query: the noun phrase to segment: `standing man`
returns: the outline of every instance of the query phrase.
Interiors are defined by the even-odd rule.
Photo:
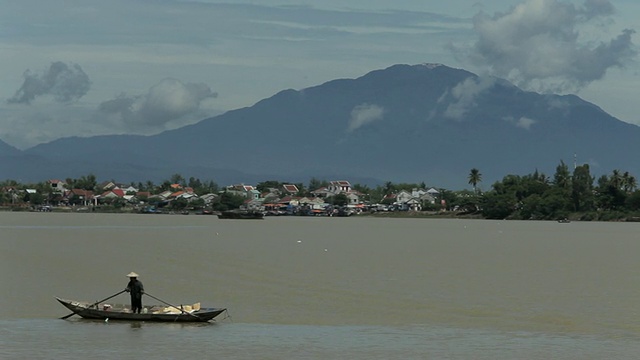
[[[141,281],[137,280],[138,274],[134,272],[130,272],[127,276],[130,280],[125,290],[130,293],[131,297],[131,307],[132,313],[140,313],[142,309],[142,294],[144,294],[144,289],[143,285]]]

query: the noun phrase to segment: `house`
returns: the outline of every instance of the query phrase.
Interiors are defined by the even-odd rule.
[[[351,191],[346,194],[348,201],[348,205],[353,205],[360,204],[362,203],[361,198],[361,196],[362,194],[356,191]]]
[[[65,188],[65,183],[57,179],[52,179],[48,181],[48,183],[51,188],[53,192],[59,192],[61,193],[67,190]]]
[[[100,195],[101,200],[102,199],[111,199],[122,198],[126,195],[125,191],[119,188],[113,188],[113,189],[106,191]]]
[[[150,192],[146,191],[140,191],[136,193],[136,197],[139,199],[148,199],[152,194]]]
[[[351,190],[351,185],[349,181],[344,180],[341,180],[337,181],[331,181],[328,187],[328,191],[335,195],[335,194],[346,193],[350,192]]]
[[[164,191],[161,193],[156,195],[158,196],[162,199],[165,200],[169,198],[173,193],[174,192],[170,191],[166,190],[168,191]]]
[[[304,206],[309,208],[313,210],[321,210],[325,209],[328,204],[324,201],[324,199],[316,197],[314,198],[310,198],[304,197],[298,200],[298,202],[300,206]]]
[[[86,206],[92,204],[94,201],[94,194],[92,191],[81,189],[74,189],[70,190],[67,190],[64,195],[64,200],[70,205],[79,205]]]
[[[248,199],[246,200],[245,200],[241,207],[241,209],[245,210],[258,211],[264,211],[265,209],[263,205],[263,200],[265,199]]]
[[[415,197],[412,194],[405,190],[401,190],[396,194],[396,198],[395,202],[398,204],[402,204],[407,202],[413,198]]]
[[[348,193],[352,192],[352,190],[350,182],[345,180],[341,180],[337,181],[331,181],[327,187],[322,187],[311,192],[312,195],[316,197],[326,198],[334,196],[338,194],[344,193]]]
[[[433,188],[428,189],[426,192],[435,198],[437,198],[439,195],[440,194],[439,191],[432,187]]]
[[[117,188],[117,184],[112,181],[106,181],[97,185],[97,188],[100,189],[107,191],[105,190],[110,190],[116,188]]]
[[[182,190],[170,194],[169,199],[186,199],[187,201],[191,201],[199,197],[195,194],[191,192],[192,193]]]
[[[412,191],[412,193],[405,190],[402,190],[395,194],[389,194],[384,197],[383,203],[391,205],[393,209],[401,211],[420,211],[422,208],[422,203],[419,197],[414,196]]]
[[[238,184],[235,185],[227,186],[224,191],[237,195],[246,197],[250,199],[256,199],[260,197],[259,191],[254,187],[250,185]]]
[[[435,204],[436,202],[436,198],[430,194],[428,193],[426,193],[418,198],[424,203],[422,204],[426,203]]]
[[[283,184],[282,186],[282,190],[281,190],[283,194],[296,195],[299,191],[299,190],[296,185],[292,184]]]
[[[125,194],[135,194],[139,192],[139,189],[138,189],[134,187],[129,185],[129,186],[124,187],[126,186],[118,187],[123,190]]]
[[[219,195],[211,193],[208,193],[201,196],[200,197],[204,202],[205,206],[211,206],[212,202],[213,204],[219,196]]]
[[[311,195],[321,198],[327,198],[334,195],[327,187],[322,187],[311,192]]]

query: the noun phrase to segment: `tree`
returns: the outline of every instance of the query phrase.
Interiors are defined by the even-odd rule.
[[[185,178],[181,175],[177,173],[171,176],[169,181],[170,181],[171,184],[178,184],[182,186],[184,186],[186,185],[185,180]]]
[[[482,175],[477,168],[472,168],[468,177],[468,183],[472,185],[474,190],[474,193],[477,193],[477,185],[480,181],[481,183]]]
[[[189,181],[187,185],[187,186],[192,188],[193,189],[199,189],[202,187],[202,183],[199,178],[190,177]]]
[[[309,191],[314,191],[320,189],[320,188],[328,186],[330,184],[325,180],[320,180],[314,177],[312,177],[309,182],[309,183],[308,187]]]
[[[603,175],[597,181],[598,185],[596,189],[597,194],[596,201],[599,208],[605,210],[618,210],[625,205],[627,195],[621,188],[621,178],[618,170],[614,170],[611,176]]]
[[[32,205],[42,205],[44,202],[44,197],[41,193],[35,192],[37,193],[30,193],[32,194],[27,193],[24,200]]]
[[[593,209],[593,186],[594,178],[591,176],[588,163],[575,168],[572,179],[572,191],[571,196],[573,203],[574,211],[588,211]]]
[[[495,191],[492,191],[484,194],[482,198],[481,205],[483,216],[489,219],[504,219],[510,216],[515,211],[516,203],[515,197],[510,194],[505,193],[501,194]]]
[[[392,194],[395,189],[395,188],[392,182],[388,181],[384,183],[384,194],[387,195]]]
[[[258,183],[257,182],[256,188],[260,193],[267,192],[270,188],[279,189],[283,184],[284,183],[278,181],[272,180],[268,180],[270,181],[266,181]]]
[[[214,210],[219,211],[225,211],[238,208],[245,202],[246,198],[240,195],[236,195],[229,192],[223,192],[220,196],[217,202],[212,206]]]
[[[182,197],[177,198],[170,202],[170,208],[173,210],[182,210],[186,208],[189,203],[188,200]]]
[[[626,204],[625,204],[628,209],[632,211],[639,211],[640,209],[640,191],[634,191],[633,193],[628,196],[626,200]]]
[[[635,191],[637,185],[635,177],[631,175],[630,174],[629,172],[625,172],[622,176],[622,188],[626,193],[630,193],[634,191]]]
[[[569,191],[570,185],[570,174],[568,166],[562,161],[556,168],[556,172],[554,175],[554,185],[562,189]]]
[[[347,196],[343,193],[339,193],[327,199],[329,203],[330,203],[336,206],[344,206],[348,204],[349,200]]]

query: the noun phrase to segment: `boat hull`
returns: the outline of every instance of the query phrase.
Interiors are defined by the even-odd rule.
[[[162,322],[209,322],[227,310],[224,308],[203,308],[199,310],[191,312],[175,313],[153,313],[151,312],[138,314],[124,311],[121,309],[113,309],[87,308],[90,304],[86,304],[74,301],[56,298],[61,304],[76,314],[86,319],[133,321]]]
[[[261,212],[253,211],[244,212],[240,211],[224,211],[217,215],[219,219],[263,219],[265,215]]]

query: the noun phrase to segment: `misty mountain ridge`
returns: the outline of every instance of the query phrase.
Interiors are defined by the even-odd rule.
[[[0,171],[0,177],[35,182],[55,178],[78,177],[92,173],[100,179],[112,179],[124,182],[162,181],[177,173],[223,184],[276,180],[307,183],[311,177],[329,180],[343,179],[373,185],[387,181],[419,183],[452,189],[468,188],[467,178],[471,168],[478,168],[483,175],[482,188],[488,189],[493,182],[508,174],[524,175],[537,170],[551,176],[561,160],[571,164],[576,153],[579,164],[590,163],[592,175],[608,174],[615,168],[638,175],[640,166],[628,155],[638,153],[640,128],[614,118],[595,105],[572,95],[551,95],[525,91],[503,79],[479,77],[467,71],[436,64],[394,65],[385,69],[372,71],[357,79],[340,79],[300,90],[284,90],[249,107],[230,111],[188,126],[151,136],[117,135],[63,138],[22,151],[0,143],[3,167]]]

